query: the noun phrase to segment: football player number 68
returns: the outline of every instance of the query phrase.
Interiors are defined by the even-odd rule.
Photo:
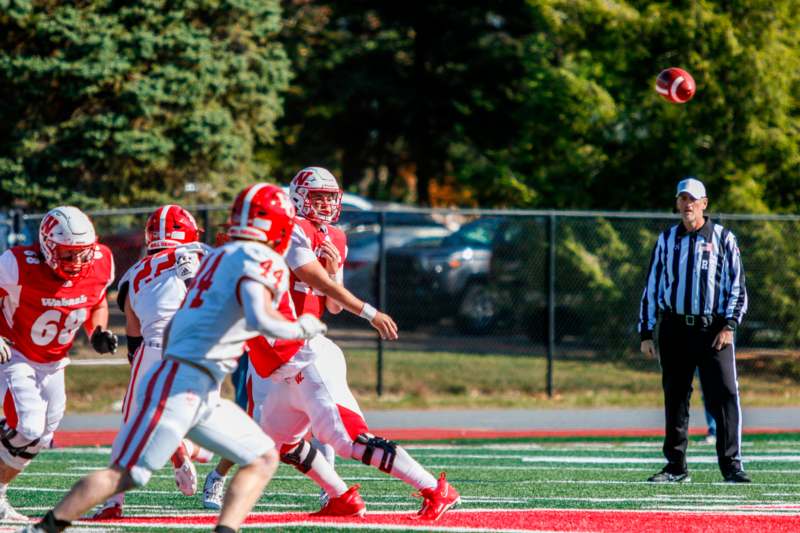
[[[87,312],[86,308],[79,308],[71,311],[62,322],[62,313],[54,309],[48,310],[38,317],[32,326],[31,335],[31,339],[36,345],[45,346],[49,344],[58,336],[58,343],[62,345],[66,344],[72,340],[76,332],[86,320]]]

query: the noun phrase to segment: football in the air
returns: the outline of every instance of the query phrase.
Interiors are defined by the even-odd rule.
[[[692,76],[686,71],[680,68],[672,67],[664,70],[659,74],[656,81],[655,90],[665,99],[673,103],[684,103],[692,99],[696,90],[696,85]]]

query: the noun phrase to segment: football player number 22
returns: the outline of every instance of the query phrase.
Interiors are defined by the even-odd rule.
[[[58,343],[62,345],[69,343],[73,338],[76,332],[85,321],[87,316],[87,310],[83,308],[73,310],[67,314],[62,323],[62,312],[54,309],[46,311],[36,319],[32,327],[31,334],[31,339],[36,345],[45,346],[49,344],[57,337]]]
[[[224,252],[218,254],[214,259],[205,261],[201,267],[201,270],[194,282],[192,288],[196,289],[196,293],[189,306],[191,308],[196,308],[201,306],[203,302],[202,297],[203,293],[211,287],[212,279],[215,272],[222,258],[225,255]]]

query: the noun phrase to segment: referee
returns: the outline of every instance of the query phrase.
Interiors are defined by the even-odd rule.
[[[658,316],[661,317],[658,339],[665,407],[665,436],[663,451],[668,465],[649,478],[651,482],[690,482],[686,460],[690,399],[694,374],[697,368],[708,408],[718,425],[716,448],[719,466],[725,481],[739,483],[751,482],[741,466],[741,418],[734,350],[734,334],[746,311],[748,302],[745,285],[745,276],[736,239],[732,232],[703,215],[708,203],[704,186],[698,179],[688,178],[678,182],[676,204],[682,221],[660,234],[652,254],[646,282],[641,301],[639,324],[642,353],[652,357],[656,355],[653,333]]]

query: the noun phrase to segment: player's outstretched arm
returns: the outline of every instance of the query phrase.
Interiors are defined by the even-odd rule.
[[[390,316],[377,310],[369,304],[364,302],[355,296],[340,283],[332,279],[319,261],[311,261],[293,270],[297,278],[311,287],[325,294],[327,298],[332,298],[347,310],[352,313],[366,319],[381,335],[383,339],[393,340],[398,338],[396,323]]]
[[[266,336],[285,339],[309,339],[319,334],[323,334],[327,331],[327,327],[313,315],[302,314],[296,322],[288,321],[276,310],[272,306],[272,293],[266,286],[252,279],[244,279],[239,285],[239,298],[242,304],[247,328],[256,330]]]
[[[101,353],[114,353],[118,344],[117,336],[108,329],[108,319],[109,315],[108,304],[104,297],[99,304],[91,310],[91,313],[88,319],[84,324],[85,329],[90,338],[91,343],[96,352]]]

